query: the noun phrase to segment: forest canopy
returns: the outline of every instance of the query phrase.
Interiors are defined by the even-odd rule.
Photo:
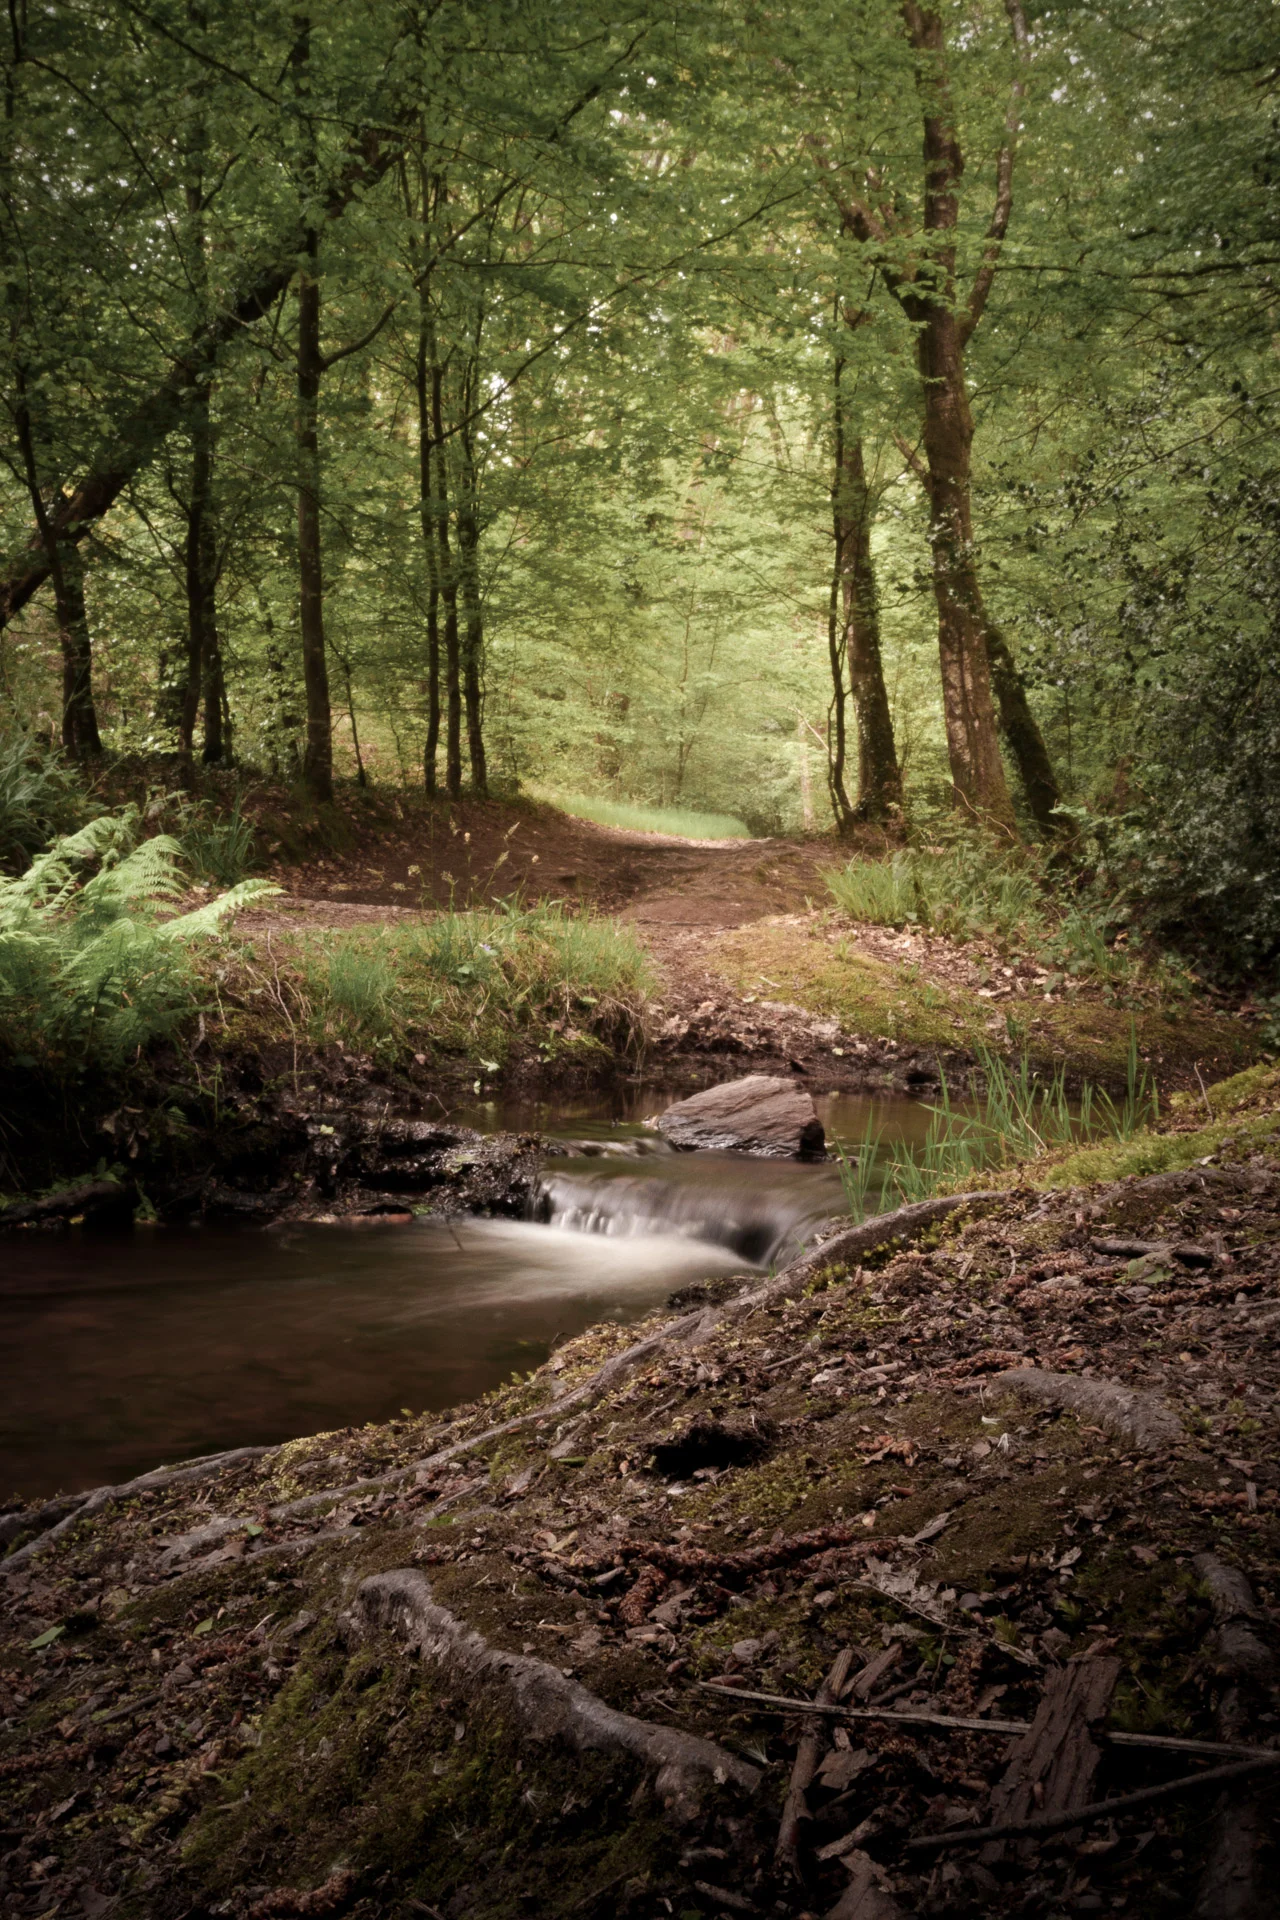
[[[457,796],[564,790],[737,814],[758,832],[961,818],[1008,836],[1072,834],[1174,927],[1214,927],[1243,968],[1272,965],[1280,948],[1280,467],[1276,466],[1277,46],[1271,11],[1242,0],[1039,5],[1010,0],[629,4],[622,0],[246,7],[223,0],[14,0],[5,34],[0,223],[4,286],[0,760],[38,753],[233,767],[299,783],[323,806],[339,777]]]

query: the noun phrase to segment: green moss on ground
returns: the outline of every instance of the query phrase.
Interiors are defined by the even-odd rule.
[[[890,962],[859,949],[854,935],[832,934],[828,916],[817,913],[755,924],[720,936],[709,949],[709,962],[738,993],[766,991],[840,1023],[844,1032],[918,1047],[971,1050],[981,1046],[1027,1054],[1037,1066],[1065,1066],[1071,1075],[1110,1084],[1124,1080],[1132,1031],[1136,1029],[1140,1054],[1154,1063],[1162,1079],[1190,1077],[1197,1065],[1208,1075],[1231,1072],[1257,1059],[1258,1042],[1251,1026],[1187,996],[1165,1005],[1148,992],[1109,999],[1102,989],[1080,985],[1048,1002],[1032,991],[995,1002],[941,974],[931,977],[925,962]]]

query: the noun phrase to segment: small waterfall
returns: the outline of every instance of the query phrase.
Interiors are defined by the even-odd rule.
[[[764,1267],[797,1247],[824,1221],[847,1211],[838,1169],[724,1153],[662,1153],[637,1166],[635,1157],[552,1160],[545,1165],[534,1205],[534,1218],[570,1231],[625,1237],[675,1235],[724,1247],[748,1263]]]

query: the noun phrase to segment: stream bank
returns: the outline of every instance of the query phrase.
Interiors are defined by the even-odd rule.
[[[1274,1642],[1280,1591],[1280,1075],[1258,1072],[1210,1092],[1212,1126],[1183,1108],[1126,1177],[1017,1187],[905,1214],[722,1301],[581,1334],[530,1375],[446,1416],[409,1416],[223,1458],[74,1505],[16,1515],[5,1573],[5,1900],[22,1916],[63,1908],[98,1916],[447,1915],[449,1920],[768,1913],[983,1916],[1108,1910],[1160,1919],[1189,1911],[1231,1864],[1247,1915],[1266,1914],[1274,1797],[1238,1785],[1234,1826],[1217,1823],[1215,1793],[1184,1781],[1223,1761],[1215,1742],[1274,1752],[1279,1724]],[[964,1835],[1018,1813],[1018,1733],[1081,1673],[1095,1683],[1094,1753],[1081,1780],[1090,1803],[1157,1788],[1161,1797],[1099,1823],[1086,1814],[991,1853]],[[824,1679],[860,1717],[827,1716],[800,1775],[795,1766],[815,1718],[769,1701],[809,1702]],[[783,1826],[797,1778],[802,1821]]]

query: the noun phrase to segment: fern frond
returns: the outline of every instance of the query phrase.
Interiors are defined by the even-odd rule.
[[[220,925],[228,916],[263,898],[281,893],[280,887],[262,880],[247,880],[239,883],[210,902],[184,915],[160,924],[156,930],[161,939],[181,941],[193,937],[217,932]]]

